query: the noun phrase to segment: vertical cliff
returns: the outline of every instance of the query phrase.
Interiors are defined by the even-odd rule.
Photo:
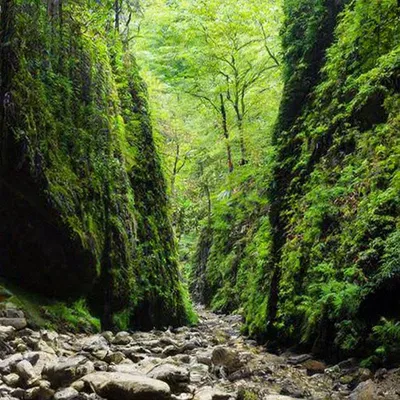
[[[169,219],[165,184],[153,138],[144,88],[132,54],[124,48],[119,35],[112,27],[107,8],[94,2],[55,2],[3,0],[1,5],[0,112],[0,276],[35,293],[65,299],[85,298],[95,313],[101,316],[104,327],[150,327],[183,323],[186,319],[177,264],[174,239]]]
[[[249,332],[270,343],[283,344],[301,343],[318,354],[335,357],[351,354],[372,354],[372,358],[389,360],[399,353],[399,347],[394,344],[399,334],[399,260],[400,188],[399,184],[400,156],[399,150],[400,80],[400,9],[396,0],[372,1],[359,0],[349,1],[327,0],[300,1],[286,0],[284,7],[285,22],[282,30],[285,86],[279,115],[272,139],[275,151],[274,164],[270,171],[263,171],[266,190],[255,188],[252,192],[259,196],[258,206],[243,212],[234,199],[230,204],[230,218],[221,217],[227,222],[228,239],[221,246],[220,223],[216,224],[206,270],[214,291],[209,301],[217,308],[226,307],[234,299],[233,308],[243,308]],[[217,269],[214,260],[219,257],[228,266],[221,286],[211,273]]]

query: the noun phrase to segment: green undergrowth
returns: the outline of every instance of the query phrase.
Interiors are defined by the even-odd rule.
[[[7,282],[1,280],[1,289],[6,288],[11,295],[3,304],[9,303],[13,304],[24,311],[29,326],[35,329],[43,328],[55,330],[59,332],[65,331],[76,333],[80,332],[91,333],[99,332],[101,328],[99,319],[94,317],[90,312],[85,299],[80,299],[70,302],[63,302],[51,300],[36,293],[30,292],[22,289],[17,285]]]

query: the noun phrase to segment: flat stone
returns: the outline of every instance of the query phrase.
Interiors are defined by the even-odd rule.
[[[84,387],[94,390],[96,394],[109,400],[166,400],[170,399],[170,387],[164,382],[143,376],[138,376],[115,372],[97,372],[84,376],[80,381],[84,383]]]
[[[234,396],[230,393],[227,393],[211,387],[204,387],[197,391],[194,396],[193,400],[229,400]]]

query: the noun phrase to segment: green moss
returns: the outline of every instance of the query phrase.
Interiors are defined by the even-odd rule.
[[[74,311],[70,316],[61,305],[52,311],[73,323],[84,314],[75,299],[86,298],[87,303],[109,328],[162,326],[168,323],[179,324],[187,321],[176,259],[176,248],[170,222],[165,183],[154,142],[146,101],[146,90],[140,78],[134,55],[124,50],[120,38],[105,27],[107,9],[101,5],[70,3],[63,5],[63,20],[49,19],[45,5],[35,0],[13,2],[14,11],[10,19],[13,27],[11,45],[13,57],[3,63],[15,61],[13,76],[6,77],[12,97],[15,116],[3,134],[10,137],[9,159],[2,161],[1,177],[10,189],[10,197],[19,196],[21,205],[14,213],[28,212],[27,202],[38,215],[35,221],[26,221],[36,229],[32,239],[38,253],[35,261],[21,259],[12,261],[25,281],[20,283],[40,293],[53,296],[62,295],[72,302]],[[46,235],[54,238],[57,233],[63,240],[52,244],[57,250],[42,250]],[[74,293],[65,283],[67,271],[75,281],[71,283]],[[9,214],[6,202],[0,205],[1,216]],[[100,18],[89,25],[87,20],[92,13]],[[13,174],[20,174],[19,180],[25,183],[17,187]],[[6,225],[10,232],[15,221],[10,216]],[[47,234],[45,222],[55,231]]]
[[[286,21],[283,29],[286,81],[282,104],[274,135],[275,158],[273,167],[261,177],[255,187],[248,187],[246,181],[242,183],[247,193],[236,192],[227,202],[219,201],[214,212],[212,245],[206,268],[206,277],[211,290],[210,302],[214,308],[226,311],[239,310],[246,318],[245,330],[261,339],[288,345],[300,343],[325,356],[347,356],[351,354],[373,354],[380,343],[384,346],[395,336],[399,317],[399,303],[395,294],[399,289],[397,248],[400,210],[399,172],[400,148],[399,135],[400,121],[399,80],[400,62],[398,6],[396,1],[371,2],[363,0],[348,2],[287,0],[285,6]],[[381,324],[381,318],[391,322]]]

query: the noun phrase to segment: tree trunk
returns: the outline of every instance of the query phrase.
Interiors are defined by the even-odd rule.
[[[172,196],[174,196],[175,190],[175,186],[176,176],[178,172],[178,165],[180,154],[180,146],[178,142],[176,145],[176,150],[174,163],[171,180],[171,192]]]
[[[240,165],[246,165],[248,162],[246,155],[246,148],[244,138],[243,121],[241,117],[240,116],[240,120],[239,117],[237,121],[238,126],[239,134],[240,145],[241,157]]]
[[[119,32],[120,22],[120,10],[121,12],[120,5],[120,0],[115,0],[114,3],[115,21],[115,29],[118,33]]]
[[[12,95],[12,80],[17,68],[17,59],[12,49],[11,44],[13,42],[14,28],[14,0],[1,0],[0,17],[0,93],[0,169],[6,168],[8,163],[9,154],[8,153],[8,148],[10,137],[10,127],[14,126],[13,121],[15,117],[15,108]]]
[[[231,149],[229,141],[229,133],[227,123],[227,117],[225,103],[224,98],[222,94],[220,94],[221,108],[220,106],[222,120],[222,124],[223,132],[226,143],[227,152],[228,164],[228,169],[229,173],[233,172],[234,167],[233,166]]]

